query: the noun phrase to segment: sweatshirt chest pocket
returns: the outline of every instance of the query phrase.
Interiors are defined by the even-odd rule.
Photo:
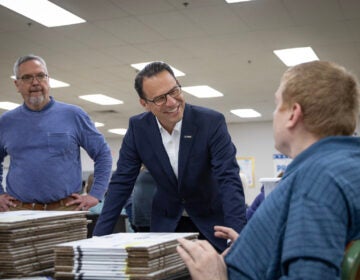
[[[67,153],[70,151],[71,143],[71,139],[69,134],[67,133],[48,133],[48,152],[54,155],[59,155]]]

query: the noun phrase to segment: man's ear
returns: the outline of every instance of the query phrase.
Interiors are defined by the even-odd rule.
[[[139,101],[140,104],[148,111],[149,111],[148,106],[146,105],[148,105],[146,101],[144,99],[140,98]]]
[[[16,88],[18,92],[20,92],[19,89],[18,80],[15,80],[13,81]]]
[[[288,122],[288,128],[292,128],[296,126],[302,119],[303,114],[302,109],[300,105],[301,104],[296,103],[292,106]]]

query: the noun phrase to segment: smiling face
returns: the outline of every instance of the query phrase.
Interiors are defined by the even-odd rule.
[[[18,71],[17,75],[17,79],[14,83],[18,91],[22,96],[26,105],[31,109],[37,111],[41,110],[50,100],[49,93],[50,86],[48,77],[46,77],[40,81],[34,77],[32,82],[21,79],[22,77],[26,77],[25,75],[35,76],[43,74],[47,74],[47,70],[45,66],[40,63],[40,61],[34,59],[25,62],[20,65]]]
[[[181,93],[175,97],[171,97],[170,95],[167,95],[167,99],[165,103],[159,106],[151,102],[141,99],[140,100],[141,105],[145,107],[147,110],[152,112],[157,118],[163,127],[171,134],[173,129],[177,123],[182,119],[184,111],[185,105],[184,95]],[[143,91],[146,99],[152,100],[157,97],[167,93],[171,91],[176,88],[178,84],[176,80],[167,70],[159,72],[158,74],[143,79]]]

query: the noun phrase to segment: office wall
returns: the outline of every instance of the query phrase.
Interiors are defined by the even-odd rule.
[[[260,191],[260,186],[259,179],[262,177],[275,177],[274,171],[273,154],[279,153],[275,150],[272,129],[272,121],[267,122],[258,122],[238,124],[229,124],[228,127],[233,142],[237,149],[237,157],[250,157],[254,158],[254,186],[245,189],[245,197],[247,204],[251,203],[256,196]]]
[[[253,122],[255,123],[233,124],[228,125],[229,132],[237,149],[237,156],[242,157],[253,157],[255,162],[254,175],[254,180],[255,186],[246,188],[245,193],[246,202],[250,204],[260,191],[259,178],[264,177],[274,177],[274,168],[272,156],[276,151],[274,148],[274,143],[272,133],[272,122]],[[111,149],[113,158],[113,170],[115,170],[118,157],[118,153],[121,143],[121,139],[107,139],[109,145]],[[86,179],[87,175],[93,168],[93,163],[83,150],[82,152],[82,159],[84,175],[84,179]]]

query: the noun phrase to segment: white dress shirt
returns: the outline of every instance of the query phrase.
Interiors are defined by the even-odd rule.
[[[182,120],[177,123],[176,124],[172,132],[172,134],[169,134],[167,130],[163,128],[157,118],[157,121],[162,139],[163,144],[167,153],[173,170],[177,178],[178,176],[178,165],[179,149],[181,130],[182,124]]]

